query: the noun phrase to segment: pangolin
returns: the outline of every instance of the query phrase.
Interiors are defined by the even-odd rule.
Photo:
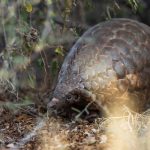
[[[60,71],[57,84],[53,94],[53,98],[48,105],[48,109],[54,110],[59,114],[71,114],[70,111],[74,108],[78,110],[85,110],[88,115],[91,112],[105,112],[101,114],[120,114],[124,107],[128,107],[133,110],[139,112],[143,111],[149,107],[150,93],[150,27],[144,24],[134,20],[123,18],[114,19],[100,23],[94,26],[84,33],[75,44],[71,49],[65,59]]]

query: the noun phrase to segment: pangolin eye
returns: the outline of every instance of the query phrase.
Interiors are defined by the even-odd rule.
[[[66,100],[69,101],[73,98],[72,97],[70,94],[66,96]]]

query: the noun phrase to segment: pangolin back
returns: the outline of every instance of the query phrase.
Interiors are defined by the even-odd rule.
[[[101,23],[91,28],[86,32],[81,37],[72,48],[66,58],[59,73],[58,82],[55,90],[53,96],[54,97],[49,106],[58,105],[54,108],[58,108],[66,106],[71,106],[67,103],[66,96],[69,93],[73,93],[73,91],[78,91],[78,96],[82,93],[90,93],[92,98],[89,100],[94,100],[99,107],[105,110],[104,111],[109,113],[118,109],[119,106],[122,110],[122,105],[128,106],[133,109],[137,111],[143,111],[148,105],[150,97],[150,27],[142,23],[133,20],[127,19],[112,19],[112,20]],[[84,98],[80,99],[80,105],[86,99]],[[71,99],[71,104],[75,102]],[[85,91],[87,92],[80,92]]]

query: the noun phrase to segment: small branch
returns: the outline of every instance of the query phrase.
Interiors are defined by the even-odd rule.
[[[41,122],[38,122],[34,129],[32,130],[34,131],[32,131],[25,136],[25,137],[20,140],[15,144],[16,148],[20,148],[24,146],[27,142],[31,141],[32,138],[36,136],[38,131],[46,124],[46,121],[42,120],[39,121]]]
[[[75,117],[75,120],[77,120],[81,117],[84,112],[86,112],[88,115],[88,109],[91,104],[95,102],[93,101],[91,101],[91,102],[87,104],[83,110]]]
[[[85,24],[80,24],[79,22],[75,22],[71,21],[64,23],[64,21],[63,20],[59,18],[53,17],[52,20],[57,24],[63,27],[64,25],[68,28],[77,28],[82,30],[86,30],[90,28],[91,27]]]

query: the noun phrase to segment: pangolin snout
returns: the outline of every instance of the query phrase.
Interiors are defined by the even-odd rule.
[[[54,97],[55,98],[51,98],[53,99],[49,102],[47,108],[48,106],[48,110],[52,109],[56,109],[60,101],[60,100]]]

